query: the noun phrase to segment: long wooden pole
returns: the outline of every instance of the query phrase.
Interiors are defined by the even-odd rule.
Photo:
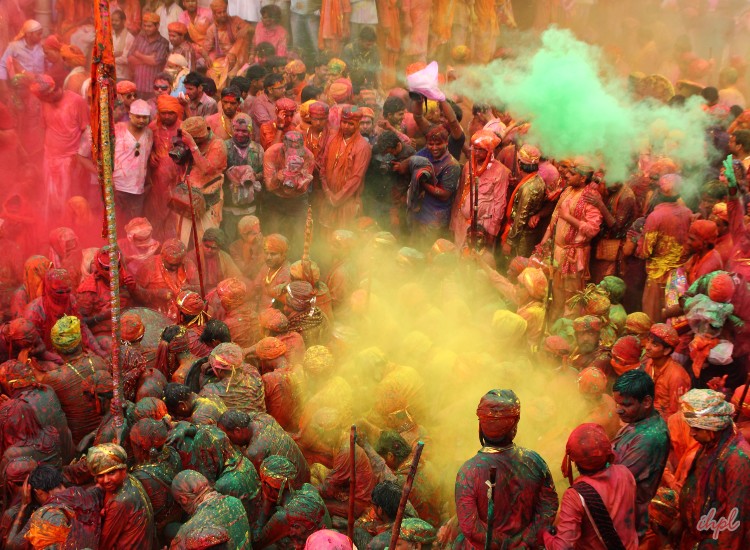
[[[394,550],[399,539],[400,529],[406,506],[416,473],[424,445],[423,441],[419,441],[412,462],[408,475],[402,490],[401,498],[395,519],[393,524],[389,546],[390,550]]]
[[[347,523],[347,534],[350,540],[353,541],[354,524],[355,518],[355,511],[354,507],[355,503],[356,485],[356,466],[355,462],[356,440],[356,426],[352,424],[350,432],[350,469],[349,492],[349,497]]]
[[[115,92],[116,75],[110,16],[109,0],[99,0],[94,3],[95,29],[96,36],[92,58],[92,96],[91,105],[93,158],[97,160],[99,182],[102,188],[106,219],[106,235],[108,243],[110,266],[110,298],[112,335],[111,365],[113,388],[112,413],[117,427],[122,427],[124,423],[122,405],[122,392],[120,372],[120,304],[119,285],[120,281],[119,264],[120,253],[118,249],[113,177],[114,153],[114,132],[112,99]]]

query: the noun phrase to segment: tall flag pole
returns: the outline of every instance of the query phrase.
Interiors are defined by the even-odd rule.
[[[119,259],[114,198],[113,167],[115,142],[113,116],[116,81],[115,60],[110,19],[110,0],[94,0],[94,16],[96,36],[93,51],[91,73],[91,119],[92,157],[97,163],[99,181],[102,191],[105,208],[105,222],[102,235],[108,240],[112,334],[111,367],[113,383],[112,413],[117,427],[118,437],[122,437],[122,429],[124,425],[122,392],[120,372],[120,332]]]

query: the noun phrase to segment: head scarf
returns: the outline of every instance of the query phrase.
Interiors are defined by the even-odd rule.
[[[53,549],[62,548],[68,540],[72,521],[75,516],[74,510],[67,506],[60,504],[47,504],[34,511],[29,520],[29,528],[24,537],[34,548]]]
[[[558,357],[562,357],[570,353],[570,344],[563,336],[553,335],[545,338],[543,346],[545,351]]]
[[[319,345],[315,345],[307,349],[304,355],[303,362],[303,368],[305,372],[316,376],[327,375],[333,370],[334,364],[334,357],[330,350],[325,346]]]
[[[169,261],[169,263],[175,264],[183,261],[186,254],[186,249],[184,244],[178,239],[169,239],[163,243],[161,253],[162,256]]]
[[[183,55],[176,53],[171,53],[167,59],[167,63],[173,64],[186,69],[189,65],[188,60]]]
[[[170,31],[175,32],[182,35],[186,35],[188,32],[188,28],[184,23],[177,21],[168,24],[167,28],[169,32]]]
[[[728,212],[728,207],[726,202],[720,202],[713,205],[712,211],[712,215],[728,224],[729,221]]]
[[[11,393],[16,389],[22,389],[33,385],[36,381],[32,370],[29,364],[12,359],[0,364],[0,384],[6,393]]]
[[[353,543],[346,535],[332,530],[324,529],[312,533],[307,539],[303,550],[353,550]]]
[[[261,480],[278,489],[282,488],[295,478],[297,474],[296,469],[292,462],[284,457],[276,455],[272,455],[265,458],[261,465],[259,473]]]
[[[689,230],[689,234],[700,239],[704,244],[715,244],[718,237],[718,228],[715,222],[708,220],[696,220],[691,223]]]
[[[311,118],[327,118],[329,113],[329,107],[326,103],[318,101],[314,101],[309,107],[309,113]]]
[[[256,354],[259,359],[264,360],[272,360],[284,355],[287,351],[286,344],[282,341],[274,337],[267,337],[260,340],[256,345]]]
[[[13,41],[18,41],[25,37],[27,34],[39,31],[43,29],[41,23],[33,19],[29,19],[24,22],[18,34],[15,36]]]
[[[619,304],[623,299],[626,289],[626,284],[621,278],[614,276],[605,276],[599,284],[599,287],[606,291],[609,296],[610,302],[614,304]]]
[[[538,164],[541,156],[539,149],[529,144],[525,144],[518,150],[518,158],[521,163],[531,165]]]
[[[734,281],[729,274],[724,272],[714,276],[708,286],[708,295],[711,300],[718,303],[729,303],[735,292],[735,286]]]
[[[490,391],[481,398],[477,410],[477,414],[481,431],[484,436],[494,440],[502,438],[516,426],[520,418],[520,401],[512,390],[501,389],[495,389]]]
[[[653,323],[648,315],[643,312],[633,312],[626,317],[625,330],[630,333],[640,335],[644,334],[648,332]]]
[[[179,120],[184,116],[184,108],[178,99],[168,94],[162,94],[156,98],[157,112],[171,112],[176,113]]]
[[[547,294],[548,284],[547,278],[541,269],[533,268],[526,268],[518,275],[518,281],[524,288],[531,297],[532,299],[542,301]]]
[[[272,234],[265,237],[264,242],[264,249],[269,252],[282,254],[286,254],[288,250],[288,240],[283,235],[277,234]]]
[[[672,327],[663,323],[658,323],[651,326],[649,331],[649,335],[659,339],[669,347],[674,349],[679,343],[679,336],[676,330]]]
[[[492,323],[492,328],[498,341],[511,343],[516,342],[525,334],[527,327],[527,321],[517,314],[507,310],[498,310],[493,314]]]
[[[403,519],[400,529],[400,538],[408,542],[415,543],[429,544],[435,541],[437,537],[437,531],[434,527],[424,520],[418,518],[411,517]]]
[[[35,97],[40,98],[52,93],[55,90],[56,86],[54,79],[50,76],[45,74],[46,75],[37,75],[36,77],[29,87],[29,90]]]
[[[193,497],[193,500],[200,498],[203,495],[212,490],[211,485],[206,477],[202,474],[193,470],[183,470],[176,475],[172,482],[171,491],[174,496],[181,495],[187,495]]]
[[[607,384],[607,377],[599,368],[591,366],[585,368],[580,372],[577,380],[579,393],[586,395],[600,395],[605,392]]]
[[[47,36],[43,41],[43,47],[52,50],[59,52],[62,48],[63,44],[58,36],[54,34]]]
[[[612,356],[617,359],[612,365],[615,372],[618,376],[623,374],[629,370],[633,370],[639,366],[642,350],[640,339],[632,335],[628,335],[622,337],[617,340],[612,348]]]
[[[160,17],[158,14],[151,12],[147,12],[142,15],[142,21],[145,22],[149,22],[153,23],[157,25],[160,23]]]
[[[734,405],[726,401],[723,393],[707,389],[692,389],[680,398],[681,410],[689,427],[713,431],[719,431],[733,425]]]
[[[51,332],[51,339],[55,349],[61,353],[66,354],[70,353],[77,349],[81,343],[81,333],[80,320],[76,316],[66,316],[60,318],[53,326]]]
[[[275,102],[276,112],[290,112],[294,113],[297,109],[297,103],[291,99],[287,98],[280,98]]]
[[[292,281],[287,287],[286,303],[295,311],[300,312],[308,310],[314,303],[316,295],[314,289],[310,283],[306,281]]]
[[[564,476],[569,478],[572,485],[572,469],[570,465],[571,461],[577,465],[580,470],[596,472],[604,468],[608,462],[614,462],[614,453],[608,437],[602,426],[594,423],[586,423],[579,426],[571,432],[566,447],[566,455],[563,463],[562,472]]]
[[[44,256],[36,255],[28,258],[24,264],[24,286],[29,302],[34,300],[42,295],[43,281],[46,273],[52,266],[51,261]]]
[[[284,69],[286,73],[294,75],[298,75],[305,74],[307,70],[305,63],[298,59],[293,59],[287,63]]]
[[[241,347],[236,344],[231,343],[221,343],[213,349],[209,357],[209,363],[214,371],[221,370],[234,370],[242,365],[244,355]]]
[[[576,332],[596,332],[601,331],[603,324],[599,317],[592,315],[586,315],[576,318],[573,322],[573,327]]]
[[[206,303],[196,291],[184,290],[178,294],[176,301],[178,309],[184,314],[190,316],[196,316],[205,311]]]
[[[121,95],[124,95],[130,93],[136,93],[137,89],[136,85],[132,81],[124,80],[117,83],[116,88],[116,92]]]
[[[340,78],[331,83],[328,93],[331,100],[337,103],[345,103],[350,99],[352,92],[352,86],[350,81],[345,78]]]
[[[193,116],[186,119],[182,122],[181,129],[185,132],[189,133],[193,138],[206,138],[209,134],[209,128],[204,118],[200,116]]]
[[[101,475],[119,469],[127,469],[127,453],[122,447],[113,443],[104,443],[91,447],[88,451],[86,461],[89,470],[93,476]]]
[[[283,333],[287,331],[289,325],[288,318],[280,311],[274,308],[267,308],[260,313],[259,318],[259,325],[263,328],[275,333]]]
[[[128,342],[135,342],[141,339],[145,333],[145,327],[139,315],[133,312],[125,312],[121,318],[121,335],[122,339]]]
[[[347,106],[342,110],[341,115],[341,120],[345,120],[358,122],[362,120],[363,114],[362,109],[356,106]]]
[[[244,304],[247,297],[247,287],[244,282],[237,278],[233,277],[220,281],[216,288],[216,292],[220,300],[222,305],[226,310],[230,311]]]
[[[343,74],[347,67],[347,64],[339,58],[332,58],[328,63],[329,74],[334,77],[337,77]]]
[[[374,112],[371,108],[367,107],[359,107],[359,110],[362,118],[369,118],[374,120],[375,117]]]
[[[500,138],[495,133],[490,130],[483,129],[474,133],[471,139],[471,144],[473,147],[481,149],[489,153],[493,153],[496,148],[500,145]]]
[[[72,66],[84,66],[86,63],[86,59],[84,53],[77,46],[64,44],[61,48],[60,52],[62,59],[67,63]]]

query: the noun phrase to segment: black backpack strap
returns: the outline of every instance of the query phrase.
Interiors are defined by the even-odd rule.
[[[582,497],[582,501],[587,514],[595,529],[599,538],[608,550],[626,550],[615,528],[611,517],[599,493],[590,485],[582,481],[578,481],[571,486]]]

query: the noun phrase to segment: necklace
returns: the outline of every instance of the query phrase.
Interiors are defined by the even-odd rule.
[[[282,269],[283,265],[282,265],[271,274],[266,276],[265,281],[266,284],[270,284],[275,278],[278,273]]]
[[[334,168],[337,166],[339,159],[344,153],[345,152],[348,145],[348,141],[347,139],[342,137],[343,148],[340,146],[335,157],[334,162]]]
[[[221,118],[222,126],[225,131],[230,138],[233,137],[233,133],[232,129],[231,124],[227,124],[227,120],[226,116],[222,113]]]

